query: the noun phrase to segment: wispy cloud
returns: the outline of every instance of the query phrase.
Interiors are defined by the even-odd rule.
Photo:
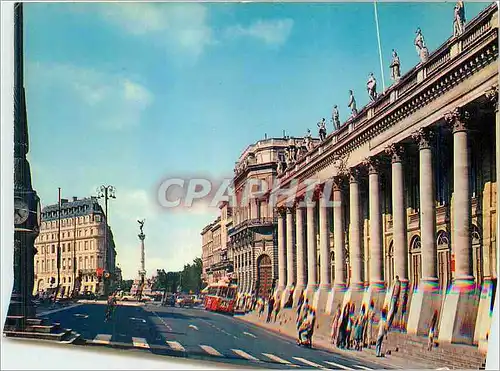
[[[65,64],[47,64],[33,63],[28,65],[27,70],[31,81],[45,89],[62,91],[71,96],[78,102],[82,102],[86,107],[86,112],[93,117],[90,121],[102,127],[117,130],[136,126],[140,123],[142,113],[150,106],[154,99],[153,95],[144,85],[130,77],[114,73],[109,73],[88,68]]]
[[[264,42],[269,45],[276,46],[280,46],[284,44],[290,36],[294,23],[292,19],[259,20],[260,19],[247,26],[237,25],[230,27],[226,30],[226,35],[231,38],[246,37],[251,37]]]
[[[213,31],[208,22],[208,11],[205,5],[193,3],[171,3],[167,4],[143,3],[110,3],[100,5],[99,13],[106,21],[119,27],[131,35],[152,37],[154,42],[164,42],[171,50],[173,55],[179,52],[186,53],[196,58],[201,55],[205,48],[214,42]]]

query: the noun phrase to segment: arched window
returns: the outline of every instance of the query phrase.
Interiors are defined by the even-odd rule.
[[[411,278],[411,282],[413,289],[417,289],[421,276],[422,278],[422,271],[421,248],[421,240],[419,235],[415,235],[411,240],[410,245]]]
[[[444,231],[445,230],[440,230],[437,234],[437,245],[449,245],[450,243],[449,236],[448,232]]]
[[[471,230],[471,240],[473,255],[473,270],[475,278],[476,283],[480,286],[483,282],[484,271],[483,254],[483,248],[481,238],[481,232],[478,226],[472,223]]]
[[[386,259],[386,267],[387,287],[391,287],[393,281],[395,276],[394,254],[394,246],[393,241],[391,241],[387,250]]]

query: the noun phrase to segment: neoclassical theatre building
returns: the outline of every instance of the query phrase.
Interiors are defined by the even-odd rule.
[[[387,301],[397,275],[402,285],[401,295],[408,296],[404,321],[408,333],[427,333],[432,316],[437,313],[439,317],[438,329],[440,341],[475,343],[487,339],[497,279],[497,153],[496,146],[499,135],[498,96],[498,14],[497,4],[492,4],[467,24],[463,33],[448,40],[372,102],[361,109],[339,128],[278,175],[280,188],[267,194],[268,200],[276,199],[277,235],[277,296],[285,302],[293,288],[295,304],[303,291],[319,311],[329,313],[350,301],[358,308],[373,301],[378,309]],[[283,194],[296,181],[300,186],[291,201],[289,193]],[[314,188],[305,185],[306,179],[316,179]]]

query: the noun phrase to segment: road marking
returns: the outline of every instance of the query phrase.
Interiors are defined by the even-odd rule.
[[[323,361],[328,364],[336,367],[342,369],[349,370],[353,370],[355,369],[339,364],[338,364],[334,362],[328,361]]]
[[[231,349],[231,351],[235,353],[241,357],[246,359],[249,360],[255,361],[259,361],[258,359],[243,351],[238,349]]]
[[[366,370],[372,370],[372,369],[365,366],[359,365],[355,365],[355,367]]]
[[[172,329],[158,314],[154,311],[151,312],[154,313],[163,325],[166,326],[168,331],[172,331]]]
[[[198,331],[198,327],[194,325],[190,325],[187,327],[193,328],[193,329]]]
[[[99,334],[94,338],[93,343],[100,344],[109,344],[111,339],[112,335],[106,334]]]
[[[135,321],[139,321],[143,323],[147,323],[145,322],[147,321],[141,318],[130,317],[129,319]]]
[[[449,368],[447,367],[442,367],[440,368],[435,369],[437,370],[449,370]]]
[[[222,356],[222,354],[212,347],[207,345],[200,345],[201,348],[207,353],[214,356]]]
[[[167,341],[167,343],[173,350],[178,351],[185,352],[185,348],[178,342],[176,341]]]
[[[82,314],[78,313],[73,315],[76,317],[81,318],[87,318],[90,316],[86,314]]]
[[[293,357],[294,359],[299,361],[310,366],[322,369],[326,369],[323,366],[305,359],[303,358],[297,357]]]
[[[247,332],[243,332],[243,334],[251,337],[256,338],[256,336],[252,334]]]
[[[293,364],[290,362],[279,357],[275,355],[266,353],[261,353],[265,356],[276,362],[288,365],[294,367],[300,367],[297,365]]]
[[[134,346],[136,347],[145,348],[149,349],[150,347],[146,340],[143,338],[132,337],[132,341]]]

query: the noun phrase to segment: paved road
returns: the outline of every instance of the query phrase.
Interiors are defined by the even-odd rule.
[[[191,309],[164,307],[154,305],[138,306],[118,306],[113,321],[104,322],[105,305],[95,304],[83,304],[78,306],[45,315],[53,321],[60,322],[62,326],[77,331],[86,341],[87,345],[106,346],[130,349],[134,348],[160,355],[183,357],[228,363],[233,365],[283,369],[298,368],[310,368],[353,370],[361,370],[380,369],[380,366],[316,349],[307,349],[296,345],[294,341],[232,317],[195,308]]]

